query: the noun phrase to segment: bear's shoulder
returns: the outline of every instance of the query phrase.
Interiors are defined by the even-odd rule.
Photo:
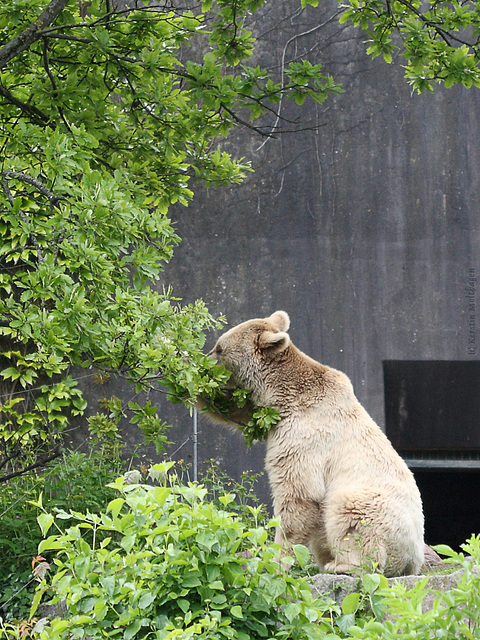
[[[279,404],[286,403],[292,411],[310,408],[316,404],[325,403],[341,406],[345,408],[352,406],[357,402],[350,379],[342,372],[320,363],[304,353],[291,343],[278,359],[278,368],[274,375],[269,376],[267,380],[267,386],[274,390]]]

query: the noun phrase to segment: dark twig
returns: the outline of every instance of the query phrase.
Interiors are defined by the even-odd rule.
[[[7,178],[20,180],[33,186],[50,200],[51,206],[55,203],[62,199],[57,196],[37,179],[19,172],[7,170],[0,171],[2,186],[8,201],[13,208],[14,204],[14,198],[8,183]],[[31,233],[31,240],[36,250],[39,263],[44,263],[44,255],[35,235]],[[18,209],[18,214],[22,221],[28,226],[30,226],[30,222],[28,217],[22,209]]]
[[[222,107],[233,119],[233,120],[242,125],[265,137],[275,137],[273,133],[269,132],[264,132],[259,128],[251,124],[247,121],[241,118],[232,110],[227,107],[222,103]]]
[[[48,43],[46,38],[43,38],[43,60],[44,68],[49,78],[54,92],[53,94],[54,98],[58,98],[58,91],[56,82],[54,77],[50,69],[48,57]],[[57,104],[57,109],[61,118],[65,125],[68,131],[73,135],[73,133],[64,115],[63,109]]]
[[[0,174],[6,178],[18,180],[31,185],[36,188],[38,192],[47,197],[49,201],[52,205],[56,205],[59,201],[65,199],[64,197],[58,196],[41,182],[37,179],[21,172],[8,170],[0,170]]]
[[[31,117],[33,122],[41,126],[49,126],[53,128],[55,127],[49,121],[49,117],[33,105],[27,104],[18,99],[5,87],[0,82],[0,96],[4,97],[9,102],[22,110],[26,114]]]
[[[58,449],[50,455],[18,471],[13,472],[0,477],[0,483],[5,482],[14,478],[22,475],[37,468],[45,466],[47,463],[52,461],[57,458],[61,455],[61,451]]]

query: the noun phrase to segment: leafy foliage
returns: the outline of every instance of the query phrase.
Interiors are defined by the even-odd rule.
[[[431,610],[422,611],[422,604],[429,592],[426,577],[408,590],[400,579],[391,587],[382,575],[365,573],[359,576],[358,590],[345,597],[340,608],[325,596],[313,600],[302,573],[308,575],[309,550],[299,545],[292,548],[292,558],[280,556],[278,546],[269,544],[270,530],[277,523],[268,519],[261,506],[251,504],[253,476],[233,484],[212,465],[206,473],[206,486],[181,482],[172,469],[172,463],[154,466],[149,472],[150,484],[127,484],[142,479],[140,472],[128,472],[108,487],[110,503],[99,511],[80,512],[65,505],[52,511],[46,509],[43,500],[38,501],[41,512],[36,518],[46,539],[39,541],[38,553],[53,559],[58,572],[49,578],[39,575],[40,584],[30,613],[35,613],[40,600],[66,601],[68,613],[65,619],[14,624],[0,621],[5,637],[24,637],[28,632],[33,638],[104,637],[109,634],[138,638],[150,636],[170,638],[197,635],[206,638],[289,637],[306,639],[355,637],[361,640],[382,637],[462,637],[472,639],[480,637],[478,621],[479,589],[480,536],[474,536],[462,547],[474,560],[445,546],[436,547],[437,551],[448,557],[446,561],[464,570],[453,590],[436,593]],[[302,570],[288,567],[295,559]]]
[[[32,560],[37,554],[37,547],[43,538],[37,522],[38,509],[32,502],[35,496],[42,495],[43,505],[50,510],[57,508],[72,510],[99,512],[105,509],[108,503],[114,496],[114,490],[105,486],[126,469],[126,464],[119,456],[113,457],[110,447],[96,447],[88,453],[67,452],[53,462],[43,471],[13,479],[3,487],[0,493],[0,514],[1,520],[0,551],[1,557],[5,559],[1,564],[0,577],[0,616],[7,620],[27,618],[36,584],[32,576]],[[69,521],[63,523],[65,527]]]
[[[250,412],[250,418],[246,423],[242,423],[238,425],[244,436],[244,441],[247,446],[251,446],[256,441],[261,441],[266,439],[270,431],[280,419],[280,415],[278,411],[270,407],[255,407],[251,399],[250,392],[240,388],[234,390],[232,394],[232,401],[238,408],[243,408],[249,404],[251,408]]]
[[[209,398],[203,398],[204,403],[209,410],[226,418],[235,425],[244,434],[244,441],[247,446],[252,446],[255,442],[265,440],[269,432],[279,421],[281,417],[278,411],[271,407],[259,407],[254,405],[250,392],[243,388],[224,388],[220,387],[212,391]]]
[[[270,407],[256,407],[253,411],[250,418],[246,424],[240,425],[240,429],[244,436],[245,445],[250,446],[257,441],[261,441],[266,439],[270,431],[277,423],[280,419],[280,415],[278,411]]]
[[[37,554],[37,548],[43,537],[37,521],[38,508],[32,499],[40,494],[43,509],[51,512],[58,508],[67,511],[101,513],[115,496],[115,490],[106,485],[124,473],[125,482],[132,481],[138,482],[147,473],[147,467],[142,460],[139,469],[127,470],[127,463],[120,457],[121,449],[115,444],[119,438],[115,431],[106,433],[99,430],[92,438],[92,448],[88,453],[66,452],[40,472],[13,479],[6,485],[0,495],[0,512],[2,523],[0,539],[0,554],[6,561],[1,564],[0,577],[0,617],[6,621],[27,619],[37,583],[32,574],[32,560]],[[240,515],[255,526],[268,522],[269,518],[266,510],[255,494],[254,487],[257,475],[244,473],[239,483],[227,475],[211,460],[202,476],[209,500],[218,508],[223,508],[221,500],[226,492],[235,496],[235,501],[229,504],[229,510]],[[72,523],[67,520],[58,520],[62,530]],[[187,476],[188,468],[181,474]]]
[[[380,55],[390,64],[394,52],[402,48],[402,54],[406,60],[405,73],[408,80],[419,93],[425,90],[432,91],[435,83],[442,82],[447,88],[457,84],[462,84],[466,87],[480,87],[480,10],[477,2],[471,1],[460,2],[456,0],[449,2],[430,0],[426,2],[405,0],[347,0],[340,22],[350,21],[355,25],[360,27],[369,35],[368,52],[374,57]]]
[[[462,568],[463,572],[455,587],[447,591],[433,592],[435,597],[431,607],[426,611],[422,611],[422,604],[429,591],[426,578],[419,582],[412,589],[407,589],[400,579],[391,587],[385,586],[379,579],[377,587],[372,593],[381,603],[380,613],[388,612],[388,618],[382,619],[382,614],[376,619],[360,616],[355,625],[349,627],[348,631],[350,635],[361,640],[372,640],[382,637],[388,640],[392,638],[459,638],[473,640],[480,637],[480,623],[477,610],[480,605],[480,574],[478,570],[480,563],[480,536],[472,536],[461,548],[473,558],[466,558],[465,554],[457,552],[443,544],[435,548],[438,552],[449,557],[444,562],[457,564]]]
[[[88,3],[60,0],[6,0],[0,16],[0,65],[2,72],[0,95],[0,389],[2,404],[0,431],[0,480],[44,460],[73,416],[83,415],[87,404],[70,369],[77,366],[120,374],[144,388],[167,388],[171,397],[192,404],[197,395],[211,396],[228,377],[202,354],[205,333],[222,322],[211,317],[202,301],[182,307],[170,289],[158,287],[160,274],[179,240],[168,214],[171,203],[189,204],[193,177],[215,186],[240,181],[250,165],[232,158],[215,142],[248,117],[252,123],[284,97],[301,102],[308,96],[320,102],[339,87],[315,65],[295,60],[278,83],[263,69],[246,65],[255,41],[245,25],[246,16],[264,4],[263,0],[228,0],[176,9],[168,2],[94,0]],[[151,404],[148,408],[131,407],[148,438],[154,439],[163,426]]]
[[[234,502],[229,502],[229,511],[235,513],[256,526],[266,526],[270,519],[267,509],[260,501],[255,491],[256,482],[264,473],[252,473],[245,470],[238,481],[231,477],[222,470],[214,460],[206,460],[206,468],[202,471],[201,478],[202,484],[207,490],[206,498],[217,508],[223,508],[222,500],[225,494],[232,494],[235,498]]]
[[[228,510],[235,497],[227,493],[220,497],[221,509],[205,501],[206,489],[196,484],[181,485],[169,474],[170,464],[152,466],[149,476],[160,481],[160,486],[126,485],[119,478],[114,485],[121,495],[110,502],[105,513],[100,515],[58,512],[55,519],[47,514],[40,520],[45,536],[58,518],[74,517],[78,523],[60,535],[49,535],[39,546],[39,553],[61,552],[55,561],[58,570],[50,584],[42,583],[32,609],[32,614],[43,592],[53,591],[54,600],[65,598],[69,612],[68,619],[54,620],[40,631],[38,638],[57,638],[87,636],[93,639],[118,634],[127,639],[154,636],[158,638],[191,637],[247,640],[251,637],[302,638],[322,638],[333,628],[330,615],[337,607],[330,601],[315,601],[305,581],[291,576],[280,569],[280,547],[267,545],[268,529],[260,526],[252,527]],[[293,549],[300,560],[304,557],[301,547]],[[90,544],[85,539],[85,532],[91,533]]]

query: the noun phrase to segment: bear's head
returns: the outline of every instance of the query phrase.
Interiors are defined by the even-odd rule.
[[[252,319],[234,327],[222,335],[218,340],[210,355],[232,373],[230,384],[247,388],[251,391],[258,391],[264,377],[273,361],[290,345],[290,338],[287,332],[290,324],[289,315],[283,311],[277,311],[269,317],[262,319]]]

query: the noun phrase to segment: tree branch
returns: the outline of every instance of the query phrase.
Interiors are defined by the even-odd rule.
[[[7,177],[16,177],[10,174],[15,174],[18,172],[4,171],[0,172],[2,176],[1,180],[4,192],[5,192],[7,199],[12,207],[14,206],[14,198],[11,192],[7,181]],[[43,253],[35,235],[31,234],[31,239],[34,245],[36,250],[39,263],[44,263],[44,258]],[[28,217],[22,209],[18,209],[18,214],[22,221],[29,227],[30,224]],[[34,178],[30,178],[29,183],[33,180],[38,183]],[[23,173],[18,175],[23,176]]]
[[[38,192],[47,197],[51,204],[55,205],[61,200],[66,199],[62,196],[58,196],[41,182],[37,179],[21,172],[8,170],[1,170],[0,173],[4,177],[24,182],[36,188]]]
[[[15,57],[27,49],[42,36],[42,30],[52,24],[64,9],[69,0],[52,0],[49,4],[39,16],[36,21],[32,23],[23,31],[2,47],[0,49],[0,69],[2,69]]]
[[[56,98],[58,97],[58,92],[56,82],[54,77],[50,69],[48,57],[48,43],[46,38],[43,38],[43,58],[44,68],[50,80],[54,92],[53,97]],[[57,109],[61,118],[65,125],[68,131],[73,135],[73,133],[66,119],[62,108],[58,104]]]
[[[449,46],[453,46],[450,40],[452,40],[474,49],[478,41],[474,44],[463,40],[455,36],[449,31],[444,30],[436,20],[431,20],[425,17],[425,15],[408,0],[400,0],[400,3],[406,7],[422,21],[426,26],[430,28]]]
[[[0,483],[5,482],[11,479],[22,475],[37,468],[45,466],[47,463],[52,461],[57,458],[61,455],[61,451],[58,449],[49,456],[30,465],[21,470],[10,473],[0,477]]]
[[[53,128],[53,125],[49,121],[48,116],[34,106],[23,102],[18,99],[5,87],[0,82],[0,96],[4,97],[7,101],[21,109],[26,114],[31,117],[33,122],[41,126],[49,126]]]

